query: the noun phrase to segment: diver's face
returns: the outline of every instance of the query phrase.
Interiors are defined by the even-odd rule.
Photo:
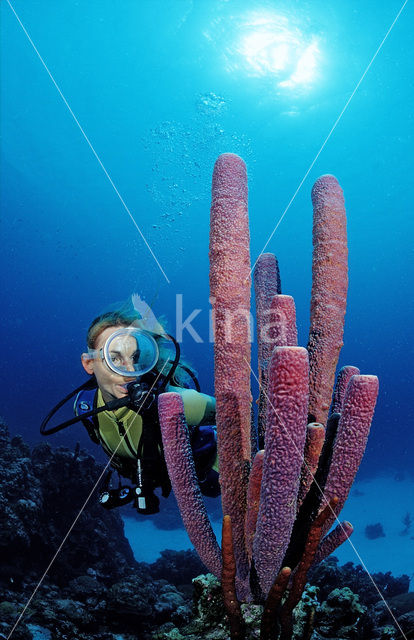
[[[136,378],[130,377],[124,377],[113,372],[101,358],[91,359],[84,358],[88,355],[83,353],[82,363],[85,370],[90,374],[95,374],[96,379],[104,400],[106,402],[125,397],[127,393],[126,385]],[[98,337],[94,349],[99,350],[104,346],[106,341],[111,334],[120,329],[119,326],[107,327]],[[131,354],[136,348],[136,344],[135,340],[131,340]]]

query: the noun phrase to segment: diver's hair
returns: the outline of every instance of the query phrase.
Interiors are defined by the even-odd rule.
[[[87,345],[89,349],[95,349],[97,339],[99,336],[106,328],[114,326],[126,327],[133,326],[139,326],[139,322],[142,317],[134,311],[126,312],[118,310],[114,310],[102,314],[96,317],[92,322],[87,333]]]
[[[87,332],[87,347],[90,349],[95,349],[97,340],[100,334],[109,327],[126,327],[135,326],[140,327],[141,315],[134,310],[115,310],[117,309],[100,314],[93,320]],[[188,376],[182,368],[178,366],[170,383],[175,386],[185,387],[188,380]],[[153,335],[158,344],[160,357],[154,369],[161,370],[163,365],[169,357],[168,352],[162,345],[161,336]],[[194,370],[188,362],[180,358],[180,363]],[[165,326],[165,320],[162,318],[162,325]],[[168,371],[168,366],[164,373],[166,375]]]

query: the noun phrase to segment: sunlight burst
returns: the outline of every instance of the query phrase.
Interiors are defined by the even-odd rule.
[[[289,88],[309,86],[315,79],[320,53],[316,36],[303,33],[298,27],[291,24],[286,16],[267,12],[250,14],[244,17],[239,27],[238,39],[233,51],[233,60],[229,70],[242,67],[249,75],[262,76],[274,76],[280,88]],[[238,65],[234,60],[236,55],[240,57]]]

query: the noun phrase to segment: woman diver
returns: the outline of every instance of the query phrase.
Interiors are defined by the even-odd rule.
[[[48,435],[80,420],[86,428],[91,439],[102,447],[108,456],[111,466],[118,472],[119,480],[117,489],[110,488],[110,470],[101,488],[100,503],[108,509],[132,502],[140,513],[148,514],[159,512],[159,500],[153,489],[160,487],[164,498],[170,494],[171,487],[164,459],[157,404],[158,394],[168,391],[178,392],[182,396],[186,420],[189,427],[195,465],[201,492],[214,498],[220,494],[218,479],[216,436],[214,425],[215,421],[215,397],[201,393],[197,379],[192,371],[180,361],[180,348],[174,338],[165,332],[159,323],[152,323],[150,331],[143,317],[135,311],[111,311],[94,318],[87,332],[87,350],[81,357],[83,368],[91,378],[54,407],[41,425],[41,434]],[[56,427],[46,429],[46,424],[61,406],[76,394],[74,406],[75,417]],[[189,376],[197,389],[189,388],[185,381]],[[121,476],[131,482],[132,486],[121,485]],[[171,356],[171,346],[176,353]]]

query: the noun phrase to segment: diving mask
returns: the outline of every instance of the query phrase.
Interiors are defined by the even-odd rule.
[[[88,358],[95,359],[102,359],[111,371],[123,377],[138,377],[143,375],[153,369],[157,362],[159,357],[159,351],[157,343],[150,333],[141,329],[134,327],[123,327],[110,335],[102,348],[94,350],[88,349]]]

